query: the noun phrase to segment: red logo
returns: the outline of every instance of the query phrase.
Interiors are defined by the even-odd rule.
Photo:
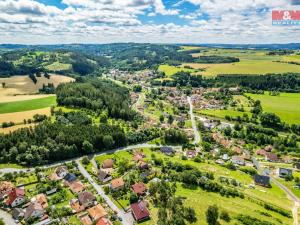
[[[273,10],[272,13],[272,20],[274,21],[278,20],[291,21],[300,20],[300,10]]]

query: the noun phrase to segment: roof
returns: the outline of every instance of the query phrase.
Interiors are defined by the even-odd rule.
[[[137,183],[131,186],[133,191],[137,194],[140,195],[141,195],[145,193],[147,189],[146,185],[144,183],[140,182],[141,183]]]
[[[11,191],[14,187],[14,186],[11,182],[3,181],[1,182],[0,183],[0,195],[5,194]]]
[[[162,147],[160,147],[160,151],[166,153],[173,153],[173,148],[172,147],[164,146]]]
[[[80,220],[81,221],[83,225],[91,225],[92,223],[92,222],[88,215],[81,217]]]
[[[44,209],[48,207],[48,205],[47,198],[45,194],[38,194],[36,197],[36,201],[41,204]]]
[[[111,176],[111,175],[106,172],[107,171],[100,170],[98,173],[98,179],[102,181],[103,180]]]
[[[279,168],[279,173],[285,173],[292,174],[292,170],[287,168]]]
[[[57,167],[55,171],[57,174],[65,172],[68,172],[68,170],[66,166],[61,166]]]
[[[270,184],[270,177],[262,175],[255,174],[254,176],[254,180],[256,184],[259,184],[265,186],[269,186]]]
[[[113,224],[109,219],[105,218],[101,218],[97,223],[96,225],[113,225]]]
[[[8,195],[8,200],[7,198],[6,204],[11,205],[15,200],[16,199],[20,197],[21,198],[23,198],[25,194],[25,190],[20,188],[16,188],[12,189],[10,193]]]
[[[68,173],[64,178],[66,181],[71,182],[75,181],[76,179],[76,175],[72,173]]]
[[[107,159],[105,160],[104,160],[102,164],[102,168],[112,168],[114,163],[113,159]]]
[[[71,182],[69,185],[70,188],[73,193],[78,193],[82,192],[85,188],[84,184],[80,181],[73,181],[75,182]]]
[[[115,179],[111,181],[111,185],[113,189],[120,188],[118,187],[123,187],[125,185],[124,181],[122,177]]]
[[[19,219],[20,217],[24,217],[25,212],[24,211],[23,209],[19,208],[15,208],[11,213],[13,218],[15,219]]]
[[[32,202],[34,203],[30,203],[30,205],[26,208],[25,215],[25,219],[26,219],[30,218],[33,212],[36,211],[44,212],[44,210],[41,204],[37,202]]]
[[[74,199],[70,200],[70,205],[73,210],[77,213],[82,212],[85,208],[84,206],[80,205],[79,201],[77,200],[79,199]]]
[[[103,208],[101,204],[99,204],[95,206],[89,209],[88,208],[88,212],[91,218],[96,221],[101,218],[106,216],[107,214],[106,210]]]
[[[132,212],[136,220],[139,221],[147,218],[151,215],[150,214],[144,202],[140,201],[142,202],[139,202],[132,204],[131,205]]]
[[[266,155],[267,158],[272,161],[277,161],[278,159],[277,155],[276,154],[267,152]]]
[[[80,204],[84,205],[85,204],[96,200],[96,198],[92,193],[88,192],[83,192],[79,194],[78,193],[78,197]]]

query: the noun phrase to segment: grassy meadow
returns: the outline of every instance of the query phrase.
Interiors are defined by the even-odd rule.
[[[56,105],[56,96],[52,96],[48,97],[36,99],[21,101],[10,102],[4,103],[0,103],[0,114],[16,112],[20,112],[34,110],[48,107]]]
[[[263,94],[265,95],[255,94],[246,94],[249,96],[253,99],[256,100],[260,100],[264,112],[273,112],[278,115],[281,119],[283,121],[289,123],[300,124],[300,93],[282,93],[281,92],[279,96],[271,96],[267,93]]]
[[[197,71],[194,69],[188,69],[188,68],[172,66],[164,64],[165,65],[160,65],[158,69],[159,71],[164,72],[167,77],[171,77],[173,75],[178,72],[184,71],[185,72],[195,73]]]

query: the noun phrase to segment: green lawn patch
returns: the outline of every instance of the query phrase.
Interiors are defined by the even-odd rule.
[[[7,163],[5,164],[0,164],[0,169],[12,168],[16,169],[20,169],[25,168],[23,166],[16,164]]]
[[[231,109],[223,110],[218,110],[209,109],[205,110],[200,110],[195,112],[197,113],[209,116],[221,118],[225,119],[225,116],[238,117],[238,116],[243,117],[244,114],[247,114],[250,118],[251,114],[250,112],[243,112]]]
[[[197,71],[195,69],[191,69],[180,67],[172,66],[164,64],[165,65],[160,65],[158,69],[159,71],[164,72],[167,77],[171,77],[173,75],[178,72],[184,71],[185,72],[190,72],[192,73]]]
[[[44,108],[56,105],[56,96],[49,96],[51,97],[39,98],[41,99],[36,99],[21,101],[12,102],[4,103],[0,103],[0,114],[5,113],[19,112],[32,110]]]
[[[267,92],[263,95],[261,94],[246,94],[249,96],[253,99],[256,100],[260,100],[264,112],[272,112],[276,114],[280,117],[282,121],[289,123],[299,124],[300,122],[300,94],[298,93],[282,93],[281,92],[279,96],[270,96]]]

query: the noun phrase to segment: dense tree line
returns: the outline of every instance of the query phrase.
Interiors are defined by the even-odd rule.
[[[93,79],[83,83],[73,83],[63,84],[58,86],[56,91],[58,104],[64,106],[72,107],[85,108],[99,113],[103,110],[107,110],[110,117],[119,118],[130,120],[134,118],[135,114],[129,107],[130,101],[129,92],[126,88],[119,86],[113,82],[108,80],[103,80]]]
[[[200,56],[195,59],[195,62],[198,63],[204,63],[208,64],[215,63],[229,63],[238,62],[240,61],[239,58],[227,56],[217,56],[214,55],[210,56]]]

